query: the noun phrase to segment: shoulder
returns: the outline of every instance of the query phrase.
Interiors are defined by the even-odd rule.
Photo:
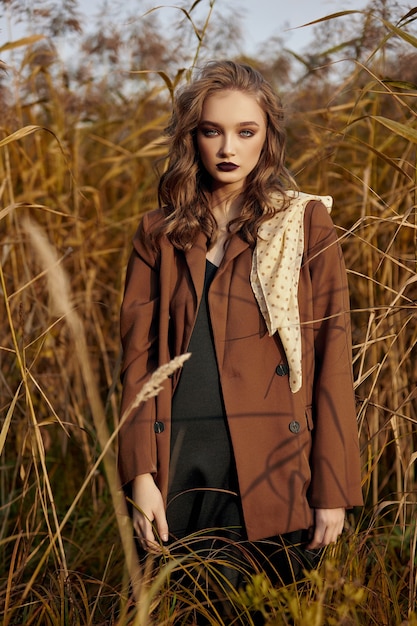
[[[318,225],[323,224],[324,226],[332,225],[332,221],[330,215],[333,205],[333,198],[329,195],[321,195],[306,193],[305,192],[289,190],[287,193],[289,200],[289,207],[304,212],[304,223],[305,227],[313,223]]]
[[[165,219],[165,215],[162,208],[158,208],[147,212],[141,217],[138,227],[134,236],[133,241],[135,248],[139,244],[147,246],[159,247],[158,239],[159,241],[158,233],[160,233]]]
[[[306,203],[305,208],[305,219],[309,222],[313,222],[318,224],[322,223],[324,225],[333,224],[333,222],[330,214],[331,210],[331,205],[327,204],[327,205],[320,199],[313,198]]]
[[[160,255],[161,245],[161,239],[166,239],[163,237],[158,237],[158,233],[161,229],[164,219],[164,213],[162,209],[158,208],[145,213],[141,218],[139,224],[133,238],[133,245],[134,253],[149,263],[155,263]]]
[[[138,228],[136,234],[140,233],[144,231],[148,233],[158,229],[162,224],[165,218],[164,213],[162,208],[157,208],[147,212],[141,217]]]
[[[328,242],[337,240],[337,235],[332,218],[331,218],[329,206],[326,206],[322,200],[316,199],[312,199],[305,205],[304,222],[304,232],[306,243],[308,248],[314,247],[324,241]]]
[[[284,223],[293,219],[300,220],[304,219],[304,226],[308,227],[311,223],[327,225],[332,225],[332,221],[330,214],[333,204],[333,200],[332,196],[326,195],[327,196],[307,193],[297,190],[286,190],[286,199],[284,207],[282,207],[282,198],[273,193],[271,196],[272,203],[275,209],[272,218]]]

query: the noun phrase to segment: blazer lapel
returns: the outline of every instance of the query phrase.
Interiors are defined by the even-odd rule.
[[[207,239],[204,234],[200,233],[195,243],[190,249],[185,252],[185,258],[189,269],[195,292],[196,302],[197,307],[200,301],[204,286],[205,268],[206,263],[205,263],[207,248]]]
[[[209,294],[209,305],[211,316],[211,322],[213,330],[217,360],[221,371],[223,366],[225,346],[227,340],[226,335],[226,331],[228,319],[228,311],[230,304],[233,263],[234,259],[247,250],[250,245],[243,241],[238,235],[234,235],[230,240],[221,263],[214,277],[212,285]]]
[[[239,235],[235,234],[231,239],[227,247],[222,261],[219,267],[219,271],[224,271],[232,260],[235,258],[249,247],[249,244],[242,239]]]

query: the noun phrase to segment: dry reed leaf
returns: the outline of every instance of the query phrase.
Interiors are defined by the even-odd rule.
[[[189,353],[179,356],[156,370],[140,392],[120,421],[118,427],[110,434],[107,427],[104,408],[98,391],[98,387],[90,360],[83,323],[73,307],[69,279],[60,264],[56,250],[52,247],[41,228],[28,218],[23,221],[23,227],[34,246],[47,275],[49,293],[57,314],[65,317],[72,333],[75,345],[75,353],[78,358],[100,446],[101,452],[56,531],[26,589],[25,594],[27,594],[43,563],[73,512],[87,486],[102,462],[104,463],[108,484],[112,497],[115,511],[123,514],[117,516],[120,534],[135,595],[138,598],[140,575],[135,548],[130,527],[126,525],[127,512],[126,503],[122,494],[117,474],[114,455],[111,447],[127,414],[142,402],[158,394],[162,387],[162,383],[190,357]]]
[[[0,148],[12,142],[23,138],[39,130],[49,130],[41,126],[35,125],[28,125],[14,132],[6,137],[0,141]],[[52,131],[47,131],[50,132]]]
[[[39,204],[34,204],[23,202],[18,202],[5,207],[5,208],[0,211],[0,221],[6,217],[7,215],[20,208],[33,209],[39,209],[46,213],[48,213],[63,217],[67,219],[76,219],[76,217],[68,213],[63,212],[56,209],[53,209],[45,205]],[[0,199],[1,197],[2,191],[5,185],[5,180],[2,186],[0,186]]]
[[[0,47],[0,53],[21,47],[31,45],[40,41],[46,38],[45,35],[30,35],[32,36],[25,37],[12,42],[8,42]]]
[[[18,400],[23,382],[21,382],[18,387],[11,403],[9,407],[0,432],[0,457],[1,457],[4,446],[7,436],[13,415],[16,404]]]
[[[23,228],[35,247],[41,264],[46,270],[46,275],[48,283],[48,290],[51,296],[51,301],[53,304],[53,313],[57,316],[67,316],[73,309],[70,286],[68,278],[60,266],[60,260],[55,250],[50,244],[43,231],[29,218],[22,219]]]

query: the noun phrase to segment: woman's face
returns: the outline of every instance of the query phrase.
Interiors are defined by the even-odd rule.
[[[227,191],[238,192],[243,189],[247,177],[257,164],[261,154],[266,138],[266,122],[265,115],[254,96],[236,90],[225,90],[209,96],[203,104],[201,119],[197,131],[197,144],[202,164],[213,180],[213,190],[227,187]]]

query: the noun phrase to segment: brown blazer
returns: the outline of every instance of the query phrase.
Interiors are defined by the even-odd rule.
[[[233,236],[211,285],[208,299],[223,396],[236,463],[241,498],[248,539],[254,540],[309,527],[313,521],[313,508],[351,507],[362,504],[357,426],[352,379],[348,289],[342,254],[331,219],[322,203],[312,200],[304,211],[305,247],[299,283],[299,305],[302,328],[303,385],[299,393],[292,393],[289,386],[287,360],[278,334],[270,338],[250,285],[252,250],[237,234]],[[122,413],[154,370],[174,356],[186,352],[203,289],[205,268],[206,238],[202,234],[189,252],[178,251],[163,237],[155,251],[149,244],[149,232],[162,215],[160,209],[144,215],[134,239],[134,248],[128,265],[125,294],[121,314],[121,334],[124,351]],[[128,484],[136,475],[151,472],[166,499],[170,449],[170,418],[172,394],[179,376],[179,371],[158,396],[134,410],[119,433],[119,467],[122,484]]]

